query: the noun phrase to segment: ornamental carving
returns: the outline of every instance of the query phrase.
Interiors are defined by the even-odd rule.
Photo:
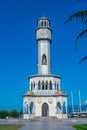
[[[38,102],[39,104],[42,103],[42,99],[40,98],[38,98]]]
[[[49,98],[48,101],[51,105],[53,103],[53,99],[51,98]]]

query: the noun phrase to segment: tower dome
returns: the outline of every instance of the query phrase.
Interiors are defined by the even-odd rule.
[[[47,17],[43,16],[39,18],[38,21],[41,20],[46,20],[50,21]]]
[[[50,23],[50,20],[46,17],[43,16],[39,18],[38,21],[38,27],[49,27]]]

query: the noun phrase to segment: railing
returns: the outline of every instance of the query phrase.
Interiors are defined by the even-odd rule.
[[[56,90],[38,90],[40,91],[35,90],[34,94],[35,92],[35,95],[39,95],[37,94],[42,95],[54,95],[56,92]]]

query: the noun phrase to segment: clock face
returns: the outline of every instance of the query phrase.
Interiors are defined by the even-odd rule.
[[[42,30],[41,33],[42,36],[47,36],[47,31],[46,30]]]

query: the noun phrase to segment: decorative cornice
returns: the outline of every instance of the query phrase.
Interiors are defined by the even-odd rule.
[[[41,95],[37,94],[24,94],[21,96],[25,97],[29,96],[30,97],[62,97],[60,96],[65,97],[69,96],[68,95],[64,93],[65,94],[57,94],[49,95],[39,94]]]
[[[48,75],[43,75],[35,74],[37,75],[32,75],[27,78],[41,77],[50,77],[61,78],[61,76],[59,75],[50,74]]]

